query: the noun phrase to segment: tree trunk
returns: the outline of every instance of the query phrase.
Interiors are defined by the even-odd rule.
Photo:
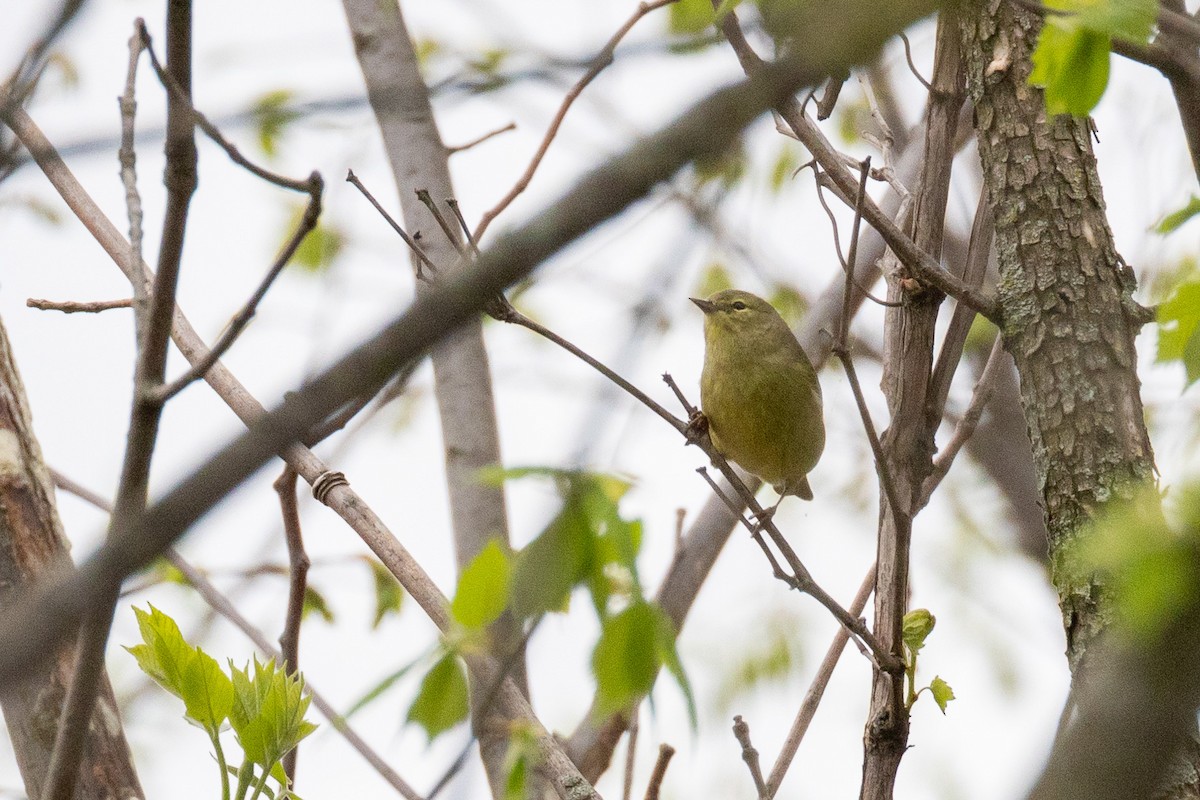
[[[1126,498],[1153,476],[1153,457],[1143,417],[1133,337],[1150,316],[1132,300],[1135,276],[1115,251],[1093,153],[1088,121],[1063,116],[1047,119],[1041,90],[1027,84],[1040,18],[1004,0],[988,0],[965,15],[964,32],[970,92],[975,103],[977,138],[985,183],[994,214],[1000,274],[999,291],[1005,346],[1013,356],[1021,381],[1021,395],[1044,507],[1054,579],[1063,615],[1069,664],[1076,682],[1083,676],[1089,649],[1110,621],[1106,590],[1099,577],[1073,575],[1060,564],[1069,544],[1083,534],[1096,509],[1109,500]],[[1200,789],[1194,749],[1163,796]]]
[[[0,322],[0,460],[0,604],[50,572],[70,567],[68,548],[54,502],[54,489],[33,433],[28,405],[4,327]],[[6,690],[0,698],[3,713],[28,796],[37,799],[42,793],[55,740],[59,716],[74,664],[73,646],[61,648],[44,672],[29,675],[25,681]],[[125,800],[144,797],[124,737],[113,691],[104,675],[86,738],[75,795],[76,800]]]
[[[448,169],[448,152],[440,137],[412,43],[396,1],[346,0],[344,5],[370,99],[392,167],[406,227],[410,233],[421,233],[421,249],[445,277],[463,264],[456,245],[460,244],[455,216],[445,201],[455,197]],[[502,487],[479,480],[480,469],[501,463],[491,379],[479,316],[459,329],[432,353],[436,396],[441,418],[456,559],[460,571],[494,538],[509,547],[505,499]],[[494,718],[494,709],[474,708],[473,723],[494,796],[504,797],[507,725]],[[528,697],[521,631],[513,617],[506,612],[491,628],[493,653]],[[456,237],[452,242],[415,192],[426,189]],[[487,700],[485,687],[471,694],[477,703]],[[428,287],[418,281],[418,292]]]

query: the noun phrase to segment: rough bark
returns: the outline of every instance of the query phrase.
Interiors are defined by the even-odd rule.
[[[1022,403],[1029,432],[1049,537],[1053,579],[1058,592],[1067,638],[1067,656],[1077,687],[1085,675],[1089,650],[1110,621],[1105,587],[1098,577],[1073,575],[1060,567],[1062,557],[1102,503],[1127,496],[1152,476],[1154,465],[1139,392],[1134,336],[1148,315],[1131,299],[1135,276],[1115,250],[1092,149],[1088,122],[1064,116],[1047,119],[1041,91],[1027,84],[1031,54],[1041,19],[1003,0],[988,0],[965,15],[964,33],[970,92],[976,107],[976,130],[985,183],[995,216],[1004,340],[1020,374]],[[1194,747],[1164,789],[1164,796],[1199,791]]]
[[[54,501],[54,490],[33,431],[29,409],[4,326],[0,322],[0,603],[50,572],[67,568],[71,562]],[[73,646],[62,647],[49,664],[2,694],[0,703],[28,796],[41,797],[56,736],[57,723],[73,667]],[[75,794],[76,800],[126,800],[143,795],[124,736],[112,689],[105,675],[86,737]]]

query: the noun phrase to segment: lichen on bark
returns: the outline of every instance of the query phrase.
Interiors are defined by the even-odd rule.
[[[1068,638],[1068,654],[1073,671],[1106,621],[1103,585],[1094,577],[1073,578],[1061,566],[1062,555],[1105,501],[1129,496],[1153,475],[1153,457],[1144,422],[1133,340],[1143,319],[1131,297],[1135,278],[1115,249],[1092,148],[1090,121],[1046,116],[1041,90],[1028,84],[1031,54],[1041,19],[1002,0],[988,0],[964,15],[969,91],[975,106],[976,133],[983,173],[996,224],[996,245],[1001,274],[998,289],[1006,348],[1013,354],[1021,377],[1021,393],[1042,495],[1057,586]]]

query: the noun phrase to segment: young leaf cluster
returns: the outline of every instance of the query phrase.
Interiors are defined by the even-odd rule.
[[[910,711],[921,694],[927,690],[944,715],[948,703],[956,698],[949,684],[939,676],[935,676],[931,682],[919,690],[915,689],[918,653],[923,647],[927,638],[936,625],[936,617],[926,609],[913,609],[905,615],[902,624],[902,637],[905,654],[905,668],[907,691],[906,707]]]
[[[528,631],[546,614],[565,611],[576,588],[586,589],[602,631],[591,657],[600,713],[607,714],[627,707],[649,692],[663,666],[676,678],[692,706],[691,692],[675,647],[676,630],[661,608],[645,596],[636,565],[642,538],[642,522],[623,518],[618,505],[630,484],[611,475],[543,468],[525,468],[488,473],[489,481],[536,477],[555,480],[563,506],[546,528],[523,549],[513,554],[497,541],[490,542],[462,572],[450,609],[458,630],[447,638],[434,665],[426,675],[407,718],[423,727],[430,739],[466,719],[468,710],[467,677],[458,657],[465,649],[487,645],[487,628],[508,610]],[[514,750],[510,754],[514,785],[525,785],[516,772],[527,773],[534,753]]]
[[[184,702],[186,719],[206,732],[212,742],[220,773],[223,800],[254,800],[264,793],[271,799],[292,797],[281,759],[317,727],[304,718],[311,699],[305,695],[302,677],[288,674],[272,660],[263,665],[256,659],[243,670],[230,663],[228,673],[200,647],[188,644],[172,617],[151,606],[149,612],[134,608],[143,642],[126,648],[154,681]],[[239,768],[228,764],[219,734],[226,728],[232,729],[245,757]],[[267,783],[269,777],[277,783],[278,793],[271,790]],[[237,787],[231,791],[229,775],[237,776]]]

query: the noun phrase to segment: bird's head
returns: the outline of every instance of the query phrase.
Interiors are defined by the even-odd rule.
[[[785,332],[788,327],[773,306],[765,300],[749,292],[735,289],[728,289],[716,293],[705,299],[689,298],[704,312],[706,338],[729,336],[761,338],[782,327]]]

